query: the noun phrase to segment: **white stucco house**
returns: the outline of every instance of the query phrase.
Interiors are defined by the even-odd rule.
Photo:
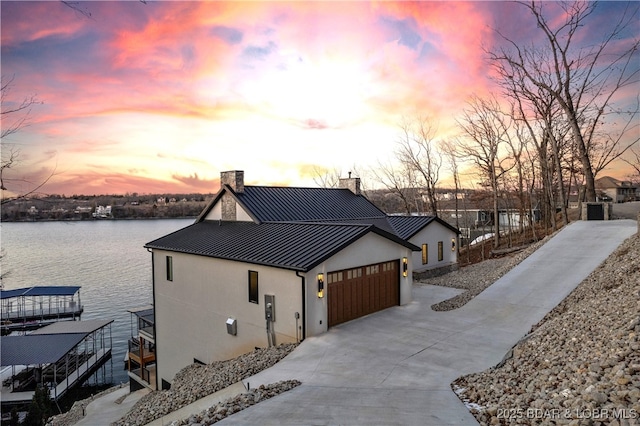
[[[234,357],[259,347],[303,340],[307,337],[324,333],[331,327],[380,310],[411,302],[412,271],[456,262],[457,230],[434,217],[387,216],[360,193],[359,178],[341,179],[341,189],[254,186],[245,185],[243,171],[230,171],[221,173],[221,189],[192,225],[144,245],[152,253],[153,275],[153,299],[155,314],[156,388],[169,388],[176,372],[194,362],[208,363]]]

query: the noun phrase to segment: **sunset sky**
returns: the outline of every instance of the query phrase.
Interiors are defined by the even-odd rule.
[[[525,8],[514,3],[494,2],[181,2],[148,0],[146,4],[136,1],[85,2],[77,4],[90,18],[58,1],[1,1],[1,67],[3,78],[14,78],[7,102],[35,95],[41,103],[32,107],[28,125],[2,142],[20,148],[20,163],[11,176],[33,182],[56,170],[43,192],[62,194],[163,193],[216,192],[220,170],[243,169],[248,184],[314,186],[315,169],[340,169],[344,175],[354,166],[363,170],[393,158],[403,117],[426,116],[439,126],[438,138],[451,138],[459,132],[454,124],[472,93],[483,97],[493,91],[482,47],[490,48],[498,42],[493,26],[519,41],[528,42],[541,35]],[[624,9],[624,3],[604,2],[589,22],[594,28],[589,34],[599,40],[600,30]],[[627,169],[617,167],[603,173],[624,179]],[[638,22],[631,29],[640,35]]]

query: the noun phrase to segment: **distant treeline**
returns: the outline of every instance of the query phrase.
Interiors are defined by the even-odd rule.
[[[213,194],[163,194],[139,195],[134,193],[121,195],[73,196],[69,197],[57,195],[53,195],[35,198],[15,200],[2,206],[1,221],[29,221],[62,220],[124,219],[197,217],[212,198]]]

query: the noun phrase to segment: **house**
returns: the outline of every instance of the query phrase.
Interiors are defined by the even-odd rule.
[[[459,227],[462,238],[466,241],[471,241],[478,237],[493,231],[495,226],[495,214],[493,210],[492,199],[481,193],[477,193],[472,197],[464,196],[458,200],[456,205],[455,197],[449,197],[439,202],[439,217],[453,227]],[[540,220],[541,213],[538,207],[529,208],[522,210],[515,207],[516,203],[515,197],[511,199],[501,198],[499,202],[497,221],[501,231],[517,230],[521,227],[528,227],[531,221],[536,222]]]
[[[606,176],[596,180],[595,184],[596,190],[600,195],[598,196],[605,201],[612,201],[618,203],[630,201],[635,201],[637,198],[637,193],[640,187],[629,181],[621,181],[612,177]]]
[[[388,216],[361,195],[359,178],[341,179],[338,189],[254,186],[245,185],[243,171],[221,172],[221,189],[192,225],[148,243],[144,246],[152,252],[156,371],[157,388],[169,388],[175,374],[182,368],[194,362],[208,363],[234,357],[258,347],[302,340],[325,332],[331,327],[389,307],[408,304],[411,300],[412,273],[414,269],[454,262],[457,231],[436,218]]]

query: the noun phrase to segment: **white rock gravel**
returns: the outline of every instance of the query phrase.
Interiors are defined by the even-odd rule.
[[[189,418],[170,423],[170,426],[183,426],[187,425],[200,426],[208,426],[217,422],[235,413],[248,408],[253,405],[287,391],[301,384],[298,380],[289,380],[267,385],[261,385],[259,388],[250,390],[233,398],[230,398],[197,414],[193,414]]]
[[[118,426],[125,426],[144,425],[171,412],[179,409],[201,398],[214,393],[272,366],[291,352],[298,345],[291,343],[263,349],[258,349],[230,360],[215,362],[207,365],[193,364],[182,369],[175,377],[171,389],[152,392],[140,399],[132,408],[127,415],[114,424]]]
[[[417,285],[426,284],[450,287],[467,290],[452,298],[433,305],[432,309],[436,311],[446,311],[456,309],[462,306],[492,284],[549,240],[550,236],[537,242],[518,252],[509,254],[499,258],[488,259],[482,262],[468,266],[463,267],[443,275],[431,278],[425,278],[415,283]]]
[[[640,425],[640,236],[636,235],[625,242],[563,301],[532,328],[532,332],[512,349],[511,356],[499,365],[483,372],[461,377],[452,384],[453,388],[481,424],[600,425]]]

